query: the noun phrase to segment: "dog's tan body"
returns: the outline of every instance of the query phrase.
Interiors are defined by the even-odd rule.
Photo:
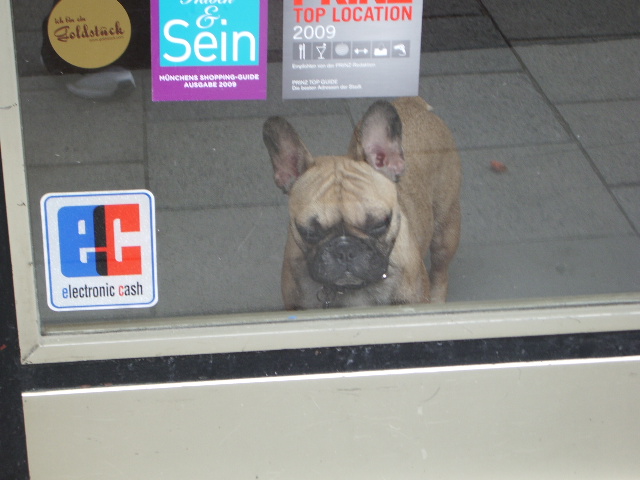
[[[405,98],[392,103],[378,102],[372,106],[354,132],[347,157],[329,156],[312,158],[293,129],[284,119],[272,118],[265,123],[264,136],[274,167],[276,184],[289,193],[290,224],[282,271],[282,291],[285,307],[291,309],[433,302],[446,301],[449,264],[458,246],[460,227],[459,191],[461,178],[459,157],[450,131],[421,98]],[[429,252],[431,265],[429,275],[423,261]]]

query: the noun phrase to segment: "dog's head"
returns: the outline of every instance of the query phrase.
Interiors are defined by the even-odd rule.
[[[357,289],[383,280],[387,275],[390,254],[393,249],[402,219],[395,182],[405,168],[401,142],[402,126],[395,108],[387,102],[376,102],[367,112],[354,132],[349,156],[326,156],[313,158],[292,126],[282,117],[273,117],[264,122],[263,137],[271,158],[276,185],[289,195],[290,234],[304,256],[309,276],[318,283],[337,290]]]

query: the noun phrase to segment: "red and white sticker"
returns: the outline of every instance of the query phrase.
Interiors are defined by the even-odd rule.
[[[157,262],[155,229],[155,202],[151,192],[144,190],[72,193],[54,193],[43,196],[41,206],[48,305],[52,310],[61,311],[151,307],[157,303]]]

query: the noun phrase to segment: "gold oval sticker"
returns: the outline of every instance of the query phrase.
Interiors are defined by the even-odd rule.
[[[70,64],[81,68],[92,69],[103,67],[111,64],[115,61],[124,53],[128,46],[131,38],[131,23],[125,8],[116,0],[61,0],[53,9],[49,17],[48,26],[48,36],[54,49],[60,57]]]

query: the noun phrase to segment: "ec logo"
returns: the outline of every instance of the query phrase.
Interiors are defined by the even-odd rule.
[[[153,195],[146,190],[126,191],[48,194],[42,198],[41,205],[48,305],[54,311],[150,307],[157,303],[157,290],[155,222],[155,205]]]
[[[141,246],[125,246],[127,233],[140,232],[140,209],[138,204],[118,204],[120,205],[80,206],[62,207],[58,212],[58,222],[62,273],[67,277],[113,276],[120,275],[138,275],[142,273]]]

